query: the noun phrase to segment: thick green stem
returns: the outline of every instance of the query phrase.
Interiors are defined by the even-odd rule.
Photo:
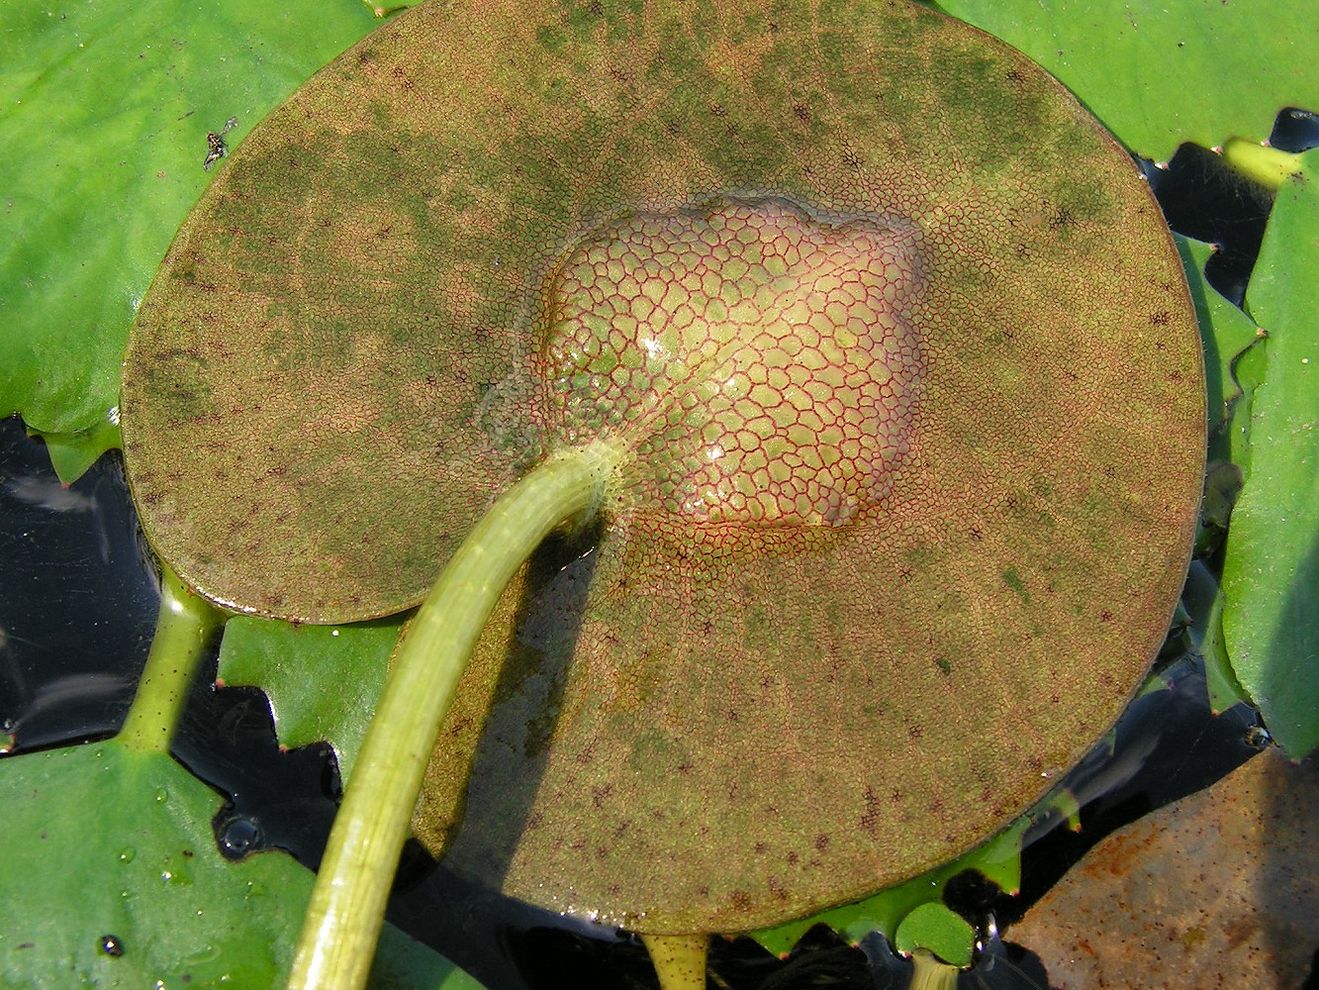
[[[657,974],[661,990],[706,990],[706,966],[710,936],[704,933],[683,935],[650,935],[642,933],[641,938],[648,951]]]
[[[914,970],[909,990],[956,990],[959,968],[943,962],[926,949],[918,949],[912,953]]]
[[[167,566],[163,566],[163,577],[158,621],[146,665],[135,696],[123,726],[117,738],[129,748],[141,752],[167,753],[184,706],[188,690],[211,636],[224,619],[224,615],[208,602],[188,590]]]
[[[541,464],[497,501],[453,556],[408,629],[367,732],[333,828],[311,898],[289,983],[291,990],[355,990],[366,983],[389,891],[438,729],[488,616],[507,584],[545,536],[565,522],[588,519],[600,503],[616,457],[603,443],[564,452]]]

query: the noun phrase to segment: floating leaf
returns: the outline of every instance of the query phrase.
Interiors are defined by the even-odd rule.
[[[239,862],[226,861],[216,849],[211,824],[222,799],[163,752],[139,752],[116,740],[7,758],[0,762],[0,804],[5,810],[5,841],[0,844],[0,900],[8,907],[0,929],[0,986],[38,990],[54,986],[230,986],[251,989],[283,987],[293,952],[293,940],[311,890],[312,874],[282,852],[261,852]],[[379,988],[467,990],[480,987],[471,977],[394,929],[386,929],[371,985]]]
[[[1083,4],[1050,4],[1032,0],[938,0],[940,7],[1017,47],[1060,79],[1134,152],[1158,160],[1168,160],[1180,143],[1190,141],[1210,148],[1228,133],[1264,138],[1259,128],[1285,106],[1319,107],[1319,64],[1313,56],[1316,40],[1311,0],[1277,0],[1266,7],[1220,0],[1183,0],[1172,5],[1162,0],[1091,0]]]
[[[300,625],[241,616],[232,618],[226,625],[220,653],[218,676],[228,686],[248,685],[263,688],[269,699],[280,745],[292,748],[324,740],[334,747],[342,781],[347,781],[360,743],[385,680],[390,654],[400,632],[401,618],[333,627]]]
[[[61,483],[67,486],[78,480],[106,451],[120,448],[121,440],[117,422],[117,410],[113,410],[114,415],[108,415],[90,429],[74,433],[41,433],[53,467]]]
[[[1319,745],[1319,611],[1314,607],[1319,580],[1319,415],[1319,327],[1319,238],[1319,151],[1304,154],[1305,170],[1280,188],[1247,294],[1247,310],[1269,334],[1264,350],[1265,376],[1254,392],[1250,409],[1248,474],[1234,510],[1228,535],[1222,585],[1226,598],[1222,619],[1225,641],[1237,678],[1258,705],[1272,734],[1298,760]]]
[[[92,428],[118,400],[120,361],[134,312],[178,225],[220,166],[204,172],[208,132],[221,132],[232,117],[237,123],[222,139],[235,147],[262,116],[321,65],[380,23],[355,0],[279,0],[235,0],[218,7],[159,0],[120,5],[78,0],[55,7],[26,3],[7,5],[0,37],[0,203],[6,234],[0,241],[0,417],[20,410],[31,427],[49,433],[74,433]]]
[[[1204,427],[1200,344],[1177,256],[1149,191],[1127,156],[1063,90],[1021,56],[923,7],[841,7],[824,22],[732,3],[713,22],[676,3],[630,7],[460,3],[410,10],[319,75],[244,143],[178,236],[140,313],[124,370],[125,459],[152,546],[204,595],[246,612],[325,623],[368,618],[415,604],[487,506],[535,463],[597,439],[619,454],[617,483],[592,534],[544,546],[498,603],[442,736],[415,829],[457,869],[554,909],[585,911],[653,933],[750,929],[866,893],[947,860],[1013,819],[1118,716],[1160,644],[1184,574],[1200,491]]]
[[[1250,702],[1249,696],[1236,679],[1223,642],[1222,627],[1222,611],[1224,600],[1219,584],[1210,570],[1201,560],[1194,560],[1191,565],[1183,595],[1183,602],[1191,620],[1188,629],[1192,643],[1204,658],[1207,688],[1211,707],[1215,713],[1223,712],[1240,702]]]
[[[785,956],[802,936],[817,924],[826,924],[854,943],[859,943],[869,932],[876,931],[893,940],[904,919],[921,906],[940,902],[948,881],[966,871],[975,869],[1005,892],[1015,894],[1020,886],[1022,836],[1034,819],[1024,816],[1009,828],[974,850],[934,870],[854,903],[834,908],[769,929],[752,932],[750,936],[772,952]],[[1061,796],[1050,800],[1070,815],[1075,799],[1060,791]],[[966,953],[970,953],[972,940],[967,938]]]

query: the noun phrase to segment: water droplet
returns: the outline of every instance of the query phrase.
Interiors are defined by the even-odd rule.
[[[111,957],[118,958],[124,954],[124,947],[122,941],[116,936],[112,934],[106,934],[101,937],[99,941],[100,950],[105,954]]]
[[[168,791],[163,787],[159,787],[155,793],[155,799],[157,803],[165,803],[168,799]]]
[[[135,849],[132,847],[126,847],[121,850],[118,856],[119,861],[124,864],[131,863],[135,857]]]
[[[234,815],[217,823],[216,828],[217,838],[221,852],[226,858],[234,860],[241,859],[262,846],[264,839],[263,832],[257,819],[241,815]]]

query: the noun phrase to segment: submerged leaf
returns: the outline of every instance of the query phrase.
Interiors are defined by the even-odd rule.
[[[1063,988],[1135,986],[1192,990],[1224,983],[1234,986],[1300,987],[1311,970],[1315,917],[1319,916],[1319,888],[1312,882],[1319,865],[1314,810],[1319,804],[1319,762],[1292,766],[1273,752],[1262,753],[1210,788],[1160,809],[1112,834],[1087,853],[1005,936],[1039,956],[1048,970],[1048,986]]]

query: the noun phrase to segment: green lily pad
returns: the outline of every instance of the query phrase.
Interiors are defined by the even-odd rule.
[[[332,627],[299,625],[241,616],[226,623],[219,659],[218,679],[226,685],[262,687],[270,701],[277,736],[281,745],[290,748],[327,740],[334,748],[342,782],[347,782],[364,732],[383,687],[390,657],[403,621],[398,619]]]
[[[1313,605],[1319,584],[1319,442],[1314,429],[1319,416],[1319,331],[1314,314],[1319,311],[1319,166],[1319,151],[1303,155],[1304,171],[1279,190],[1247,296],[1247,309],[1269,335],[1264,347],[1265,377],[1254,391],[1250,408],[1248,474],[1234,510],[1228,534],[1222,586],[1226,597],[1221,623],[1235,675],[1261,710],[1273,736],[1296,759],[1319,746],[1319,678],[1314,661],[1319,652],[1319,615]]]
[[[908,954],[920,949],[928,950],[944,962],[956,966],[968,966],[971,962],[974,931],[970,924],[946,906],[936,903],[925,903],[913,910],[900,924],[894,938],[894,946],[900,951]]]
[[[232,986],[252,989],[283,987],[293,953],[293,941],[310,893],[313,875],[282,852],[259,853],[239,862],[225,861],[216,848],[211,825],[222,799],[164,753],[135,751],[116,740],[0,760],[0,803],[5,809],[5,841],[0,846],[0,898],[7,907],[0,933],[0,984],[12,990],[66,986]],[[471,977],[395,929],[386,928],[370,985],[382,988],[465,990],[480,987]]]
[[[1239,355],[1257,340],[1256,326],[1242,309],[1234,305],[1208,284],[1204,276],[1205,264],[1215,251],[1211,245],[1174,234],[1175,242],[1181,255],[1199,323],[1205,353],[1207,406],[1211,428],[1226,417],[1228,404],[1240,394],[1232,373],[1232,365]]]
[[[619,451],[621,467],[595,533],[543,547],[497,605],[442,733],[415,829],[454,867],[538,903],[658,933],[752,929],[863,895],[942,863],[1008,824],[1115,719],[1162,641],[1186,566],[1203,468],[1202,360],[1193,311],[1168,231],[1130,159],[1058,85],[1020,55],[924,7],[839,8],[823,19],[730,4],[713,21],[666,2],[634,8],[511,4],[418,6],[338,60],[249,136],[178,236],[141,310],[125,364],[123,427],[129,477],[151,543],[202,594],[243,612],[323,623],[367,619],[413,605],[487,506],[531,466],[560,449],[598,439]]]
[[[117,422],[117,409],[112,416],[108,416],[90,429],[74,433],[44,433],[40,435],[45,444],[53,467],[61,483],[67,486],[78,480],[106,451],[120,448],[121,440]]]
[[[214,9],[171,0],[149,0],[124,6],[77,0],[54,7],[28,3],[9,5],[0,34],[0,211],[7,234],[0,246],[0,417],[21,411],[29,425],[43,432],[74,433],[91,428],[118,402],[120,359],[136,309],[180,221],[224,162],[206,172],[207,132],[221,132],[231,117],[238,123],[223,139],[235,147],[258,120],[320,66],[380,23],[355,0],[309,0],[239,0]]]
[[[938,7],[983,29],[1023,51],[1080,96],[1101,121],[1133,151],[1156,160],[1168,160],[1182,141],[1211,147],[1228,134],[1265,138],[1258,130],[1286,106],[1319,107],[1319,65],[1313,57],[1316,35],[1310,0],[1279,0],[1265,7],[1219,0],[1187,0],[1173,5],[1157,0],[1093,0],[1084,4],[1049,4],[1031,0],[939,0]]]

